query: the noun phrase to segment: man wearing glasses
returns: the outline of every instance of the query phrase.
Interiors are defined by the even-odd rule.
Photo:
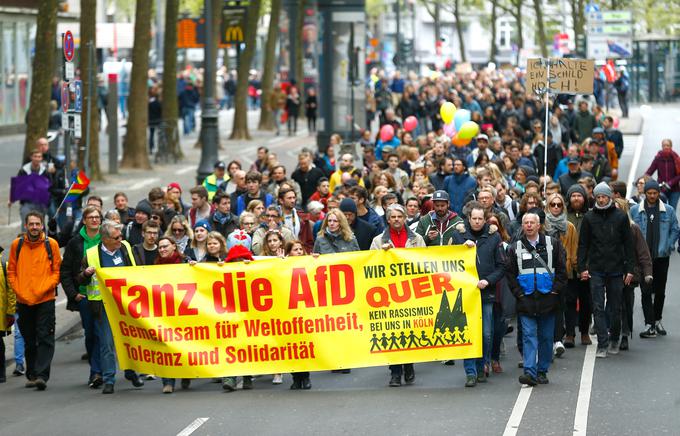
[[[77,279],[81,269],[82,258],[87,250],[98,245],[101,241],[101,236],[99,232],[102,217],[101,212],[96,206],[87,206],[83,212],[83,225],[80,230],[67,244],[60,270],[61,284],[67,296],[67,310],[78,311],[80,315],[85,337],[85,343],[90,369],[88,384],[92,389],[100,388],[103,383],[100,360],[98,335],[96,333],[95,320],[88,302],[86,286],[78,284]]]
[[[157,243],[161,229],[158,223],[152,220],[151,220],[144,223],[143,230],[144,239],[142,243],[138,244],[133,247],[133,255],[135,259],[135,263],[138,265],[153,265],[158,255],[158,248]]]
[[[96,270],[102,268],[130,266],[136,266],[136,264],[130,244],[123,240],[122,233],[123,225],[107,219],[100,227],[101,242],[87,250],[82,262],[82,268],[77,280],[78,284],[85,286],[90,309],[95,319],[95,325],[100,344],[99,348],[102,377],[104,386],[102,394],[112,394],[114,390],[116,367],[116,358],[112,333],[105,310],[95,274]],[[125,378],[133,383],[133,387],[140,387],[145,384],[138,374],[132,370],[125,369]]]

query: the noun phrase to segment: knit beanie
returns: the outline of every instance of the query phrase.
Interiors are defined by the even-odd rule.
[[[594,189],[593,194],[596,197],[600,195],[604,195],[612,199],[613,195],[613,194],[611,189],[608,184],[604,182],[600,182]]]

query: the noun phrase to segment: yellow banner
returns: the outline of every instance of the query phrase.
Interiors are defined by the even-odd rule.
[[[462,246],[447,246],[416,249],[397,249],[328,255],[265,259],[246,263],[149,266],[102,268],[97,273],[121,368],[127,368],[164,377],[187,378],[311,371],[479,357],[482,353],[481,305],[475,261],[475,249]]]

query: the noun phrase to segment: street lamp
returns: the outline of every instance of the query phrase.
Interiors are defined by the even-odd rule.
[[[216,60],[211,56],[217,52],[214,48],[215,42],[213,35],[214,26],[212,9],[212,2],[218,0],[205,0],[204,6],[205,24],[204,69],[205,73],[204,80],[204,89],[202,105],[200,141],[202,147],[200,163],[197,172],[197,184],[201,184],[206,177],[212,173],[215,163],[218,159],[218,153],[217,151],[219,139],[218,122],[218,111],[215,101]]]

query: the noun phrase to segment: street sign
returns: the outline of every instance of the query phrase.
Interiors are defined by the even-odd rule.
[[[82,132],[81,115],[79,114],[74,114],[73,117],[74,122],[73,123],[73,127],[74,137],[77,138],[81,138],[82,136]]]
[[[82,81],[80,80],[76,80],[75,82],[74,80],[75,90],[74,110],[77,114],[78,113],[82,112]]]
[[[627,58],[632,56],[633,36],[634,30],[632,12],[625,10],[619,11],[595,11],[587,13],[587,57],[592,59],[603,60],[609,58]]]
[[[591,94],[593,91],[594,69],[594,60],[558,58],[550,59],[551,64],[550,71],[550,92],[558,94]],[[547,83],[546,76],[547,69],[541,59],[529,59],[527,63],[526,84],[527,91],[533,94],[545,91]]]
[[[67,130],[69,127],[68,123],[69,123],[68,119],[69,117],[67,113],[66,112],[62,112],[61,119],[61,126],[63,130]]]
[[[71,62],[73,60],[75,52],[75,43],[73,35],[71,31],[66,31],[63,37],[63,51],[64,57],[67,62]]]
[[[64,80],[68,80],[66,81],[72,80],[75,76],[74,62],[65,62],[64,65]]]
[[[61,98],[62,112],[67,112],[69,108],[70,100],[69,84],[65,82],[62,85],[61,94]]]
[[[247,7],[242,5],[232,5],[226,4],[223,8],[222,13],[222,17],[220,37],[220,42],[223,44],[239,44],[245,42],[245,32],[247,16]]]

